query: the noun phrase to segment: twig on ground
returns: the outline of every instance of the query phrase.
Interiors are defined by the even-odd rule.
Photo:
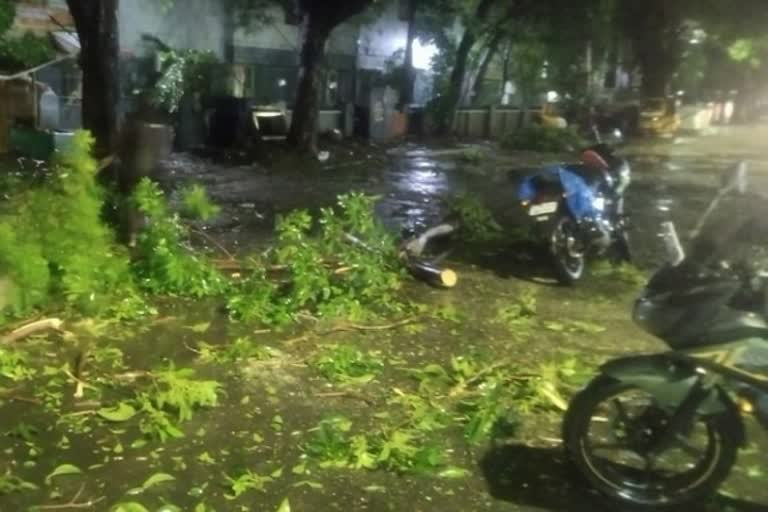
[[[345,392],[335,392],[317,393],[312,395],[313,397],[324,398],[347,398],[359,400],[365,402],[367,405],[372,406],[376,405],[376,401],[359,393],[348,391]]]
[[[69,502],[61,504],[38,506],[33,509],[38,510],[56,510],[79,509],[93,508],[97,504],[105,500],[107,497],[103,497],[83,502],[78,502],[85,488],[85,484],[82,484],[80,488],[75,495]]]
[[[185,344],[183,344],[186,349],[194,353],[199,355],[203,352],[191,346],[186,342],[183,343]]]
[[[503,359],[484,368],[471,377],[471,378],[459,383],[452,387],[447,396],[453,397],[467,392],[467,388],[477,383],[493,372],[501,368],[512,365],[513,363],[511,359],[507,358],[508,359]],[[519,381],[526,381],[536,377],[536,375],[530,374],[516,374],[508,378],[508,380]]]
[[[85,381],[78,377],[68,370],[65,370],[64,373],[76,384],[75,391],[73,395],[76,398],[82,398],[84,395],[84,389],[89,388],[94,390],[98,390],[98,388],[94,386],[89,384]]]
[[[348,323],[342,323],[332,327],[328,330],[320,332],[314,332],[293,338],[284,341],[282,344],[289,345],[308,340],[314,337],[322,337],[341,332],[359,331],[363,332],[370,331],[381,331],[395,329],[412,323],[418,320],[418,317],[411,317],[400,321],[389,324],[379,325],[364,325]]]
[[[235,256],[225,247],[217,240],[207,233],[201,230],[192,228],[191,233],[195,234],[206,240],[212,244],[222,252],[231,261],[236,261]]]

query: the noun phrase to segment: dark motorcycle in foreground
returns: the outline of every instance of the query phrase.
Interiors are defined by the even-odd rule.
[[[741,164],[727,173],[720,191],[701,218],[684,253],[672,223],[665,222],[663,236],[669,252],[668,262],[653,275],[634,307],[634,322],[666,343],[672,350],[658,354],[627,357],[613,360],[602,366],[599,375],[572,399],[563,423],[563,439],[570,459],[587,481],[605,496],[633,506],[660,507],[690,502],[713,494],[730,473],[746,437],[741,413],[753,413],[764,427],[768,428],[768,277],[758,269],[753,256],[737,257],[739,247],[768,239],[765,218],[741,204],[755,195],[746,195],[746,164]],[[726,222],[707,237],[702,232],[712,214],[721,210],[721,200],[735,193],[740,194],[738,212],[751,214],[745,223],[736,221],[737,215],[726,215]]]
[[[604,256],[611,251],[615,261],[630,261],[630,255],[627,231],[627,221],[624,211],[624,194],[631,181],[631,170],[627,161],[617,156],[612,146],[601,142],[598,134],[598,144],[583,150],[580,164],[565,164],[544,168],[539,172],[523,179],[518,191],[518,198],[533,223],[533,238],[546,247],[558,280],[564,284],[571,284],[582,278],[585,269],[587,256]]]

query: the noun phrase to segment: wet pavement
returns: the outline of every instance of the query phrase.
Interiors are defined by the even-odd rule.
[[[335,167],[332,161],[319,169],[285,169],[269,172],[255,166],[224,170],[209,166],[196,168],[185,163],[176,168],[172,179],[203,181],[216,201],[228,205],[240,233],[232,243],[247,244],[254,232],[268,234],[276,215],[300,206],[312,209],[330,204],[336,194],[357,190],[382,196],[377,208],[383,221],[395,231],[417,231],[439,221],[446,213],[446,199],[457,194],[473,194],[483,199],[504,227],[513,228],[525,220],[515,198],[516,181],[539,165],[568,159],[568,155],[504,154],[488,143],[451,149],[432,149],[414,144],[406,144],[374,157],[367,156]],[[662,246],[657,234],[660,221],[674,218],[681,234],[686,234],[715,192],[724,169],[741,159],[750,162],[752,187],[768,189],[768,126],[718,128],[706,134],[653,141],[634,141],[619,151],[630,159],[634,173],[626,207],[632,218],[632,248],[639,266],[651,269],[663,260]],[[613,504],[604,505],[572,477],[558,446],[506,445],[490,451],[479,461],[493,504],[477,505],[477,509],[535,511],[617,510]],[[707,510],[739,511],[768,510],[768,493],[763,493],[758,446],[768,446],[764,433],[753,427],[753,443],[727,488],[739,497],[727,493]],[[468,159],[463,156],[468,147],[482,156]]]
[[[573,289],[529,282],[538,270],[529,256],[506,249],[471,259],[457,257],[447,262],[459,270],[460,283],[454,291],[438,291],[416,284],[407,291],[427,305],[453,308],[464,316],[461,323],[426,321],[422,330],[340,335],[295,345],[280,344],[290,333],[267,333],[257,340],[285,352],[286,356],[254,364],[235,376],[201,365],[202,375],[222,381],[228,393],[218,408],[197,414],[186,428],[188,438],[159,446],[133,446],[137,428],[114,426],[104,432],[78,411],[54,419],[18,404],[0,409],[3,415],[45,432],[36,449],[44,454],[33,457],[21,434],[0,436],[0,451],[20,474],[44,488],[31,502],[16,495],[0,498],[0,512],[15,512],[53,499],[42,477],[59,464],[75,463],[89,471],[88,496],[103,496],[106,500],[92,509],[99,511],[120,500],[175,504],[192,511],[201,498],[220,505],[215,510],[274,511],[287,495],[294,511],[358,510],[383,511],[614,511],[620,509],[597,498],[571,473],[558,442],[560,414],[523,417],[524,427],[517,442],[470,448],[460,433],[448,433],[456,462],[471,473],[463,480],[445,480],[366,471],[318,470],[305,474],[292,473],[302,459],[299,443],[328,411],[346,414],[362,425],[376,426],[369,406],[345,397],[319,399],[315,394],[330,387],[302,363],[326,343],[350,343],[382,351],[402,366],[419,367],[429,363],[447,364],[451,356],[481,349],[497,357],[513,357],[523,368],[570,352],[601,360],[629,352],[663,350],[662,344],[639,331],[628,318],[633,292],[612,283],[588,280]],[[378,214],[394,232],[418,230],[443,218],[448,198],[461,193],[480,196],[504,227],[513,231],[525,219],[515,199],[515,182],[533,167],[568,157],[502,153],[489,144],[437,149],[408,143],[385,152],[356,148],[354,154],[312,166],[299,162],[269,169],[256,165],[220,165],[188,155],[177,155],[165,165],[160,178],[171,191],[190,181],[204,184],[225,213],[209,231],[243,253],[267,245],[276,216],[299,207],[313,210],[333,204],[336,195],[353,190],[379,195]],[[703,136],[666,141],[634,143],[623,149],[634,167],[634,182],[628,194],[628,212],[633,216],[632,247],[641,266],[651,268],[663,257],[657,234],[658,222],[671,216],[685,233],[716,189],[722,170],[733,161],[746,157],[753,165],[754,187],[762,187],[768,179],[768,127],[738,127]],[[249,333],[247,326],[228,323],[215,304],[170,304],[153,325],[111,341],[123,348],[127,369],[141,369],[167,363],[193,364],[196,356],[187,348],[201,342],[220,343]],[[766,436],[750,423],[751,440],[722,496],[711,504],[687,510],[745,512],[767,509],[768,492],[762,454]],[[594,334],[570,335],[544,330],[525,342],[516,342],[514,334],[493,323],[497,310],[534,285],[541,319],[597,321],[606,331]],[[225,499],[221,487],[222,473],[245,467],[267,473],[284,468],[265,493],[255,493],[236,502]],[[393,370],[366,389],[382,408],[390,390],[414,384]],[[129,494],[151,474],[159,471],[174,474],[178,480],[167,487]],[[31,345],[50,369],[61,364],[58,348],[43,343]],[[79,490],[75,480],[55,489],[68,498]],[[95,398],[113,399],[113,389]],[[202,331],[189,328],[210,321]],[[281,415],[280,429],[275,428],[274,417]]]

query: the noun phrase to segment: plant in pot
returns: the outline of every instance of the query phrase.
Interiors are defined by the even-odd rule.
[[[147,71],[145,85],[138,88],[136,110],[126,118],[120,151],[120,158],[123,169],[119,174],[118,183],[122,197],[128,197],[141,179],[152,174],[159,162],[169,156],[173,150],[178,131],[184,132],[187,126],[194,123],[195,116],[180,116],[180,109],[186,104],[199,105],[201,96],[209,93],[218,59],[211,53],[192,50],[174,50],[153,36],[143,36],[156,46],[153,68]],[[136,229],[135,222],[129,219],[128,234],[133,235]]]
[[[212,52],[206,51],[173,49],[158,39],[145,34],[144,39],[153,43],[157,47],[154,58],[154,70],[150,73],[148,86],[141,90],[138,101],[137,119],[142,122],[165,126],[169,137],[178,139],[179,132],[183,132],[190,124],[201,123],[202,119],[200,103],[203,96],[210,94],[215,77],[216,70],[219,64],[217,58]]]

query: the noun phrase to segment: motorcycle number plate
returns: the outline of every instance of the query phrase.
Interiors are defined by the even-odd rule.
[[[532,216],[548,215],[556,212],[558,208],[558,202],[547,202],[545,203],[535,204],[530,207],[529,211],[529,215]]]

